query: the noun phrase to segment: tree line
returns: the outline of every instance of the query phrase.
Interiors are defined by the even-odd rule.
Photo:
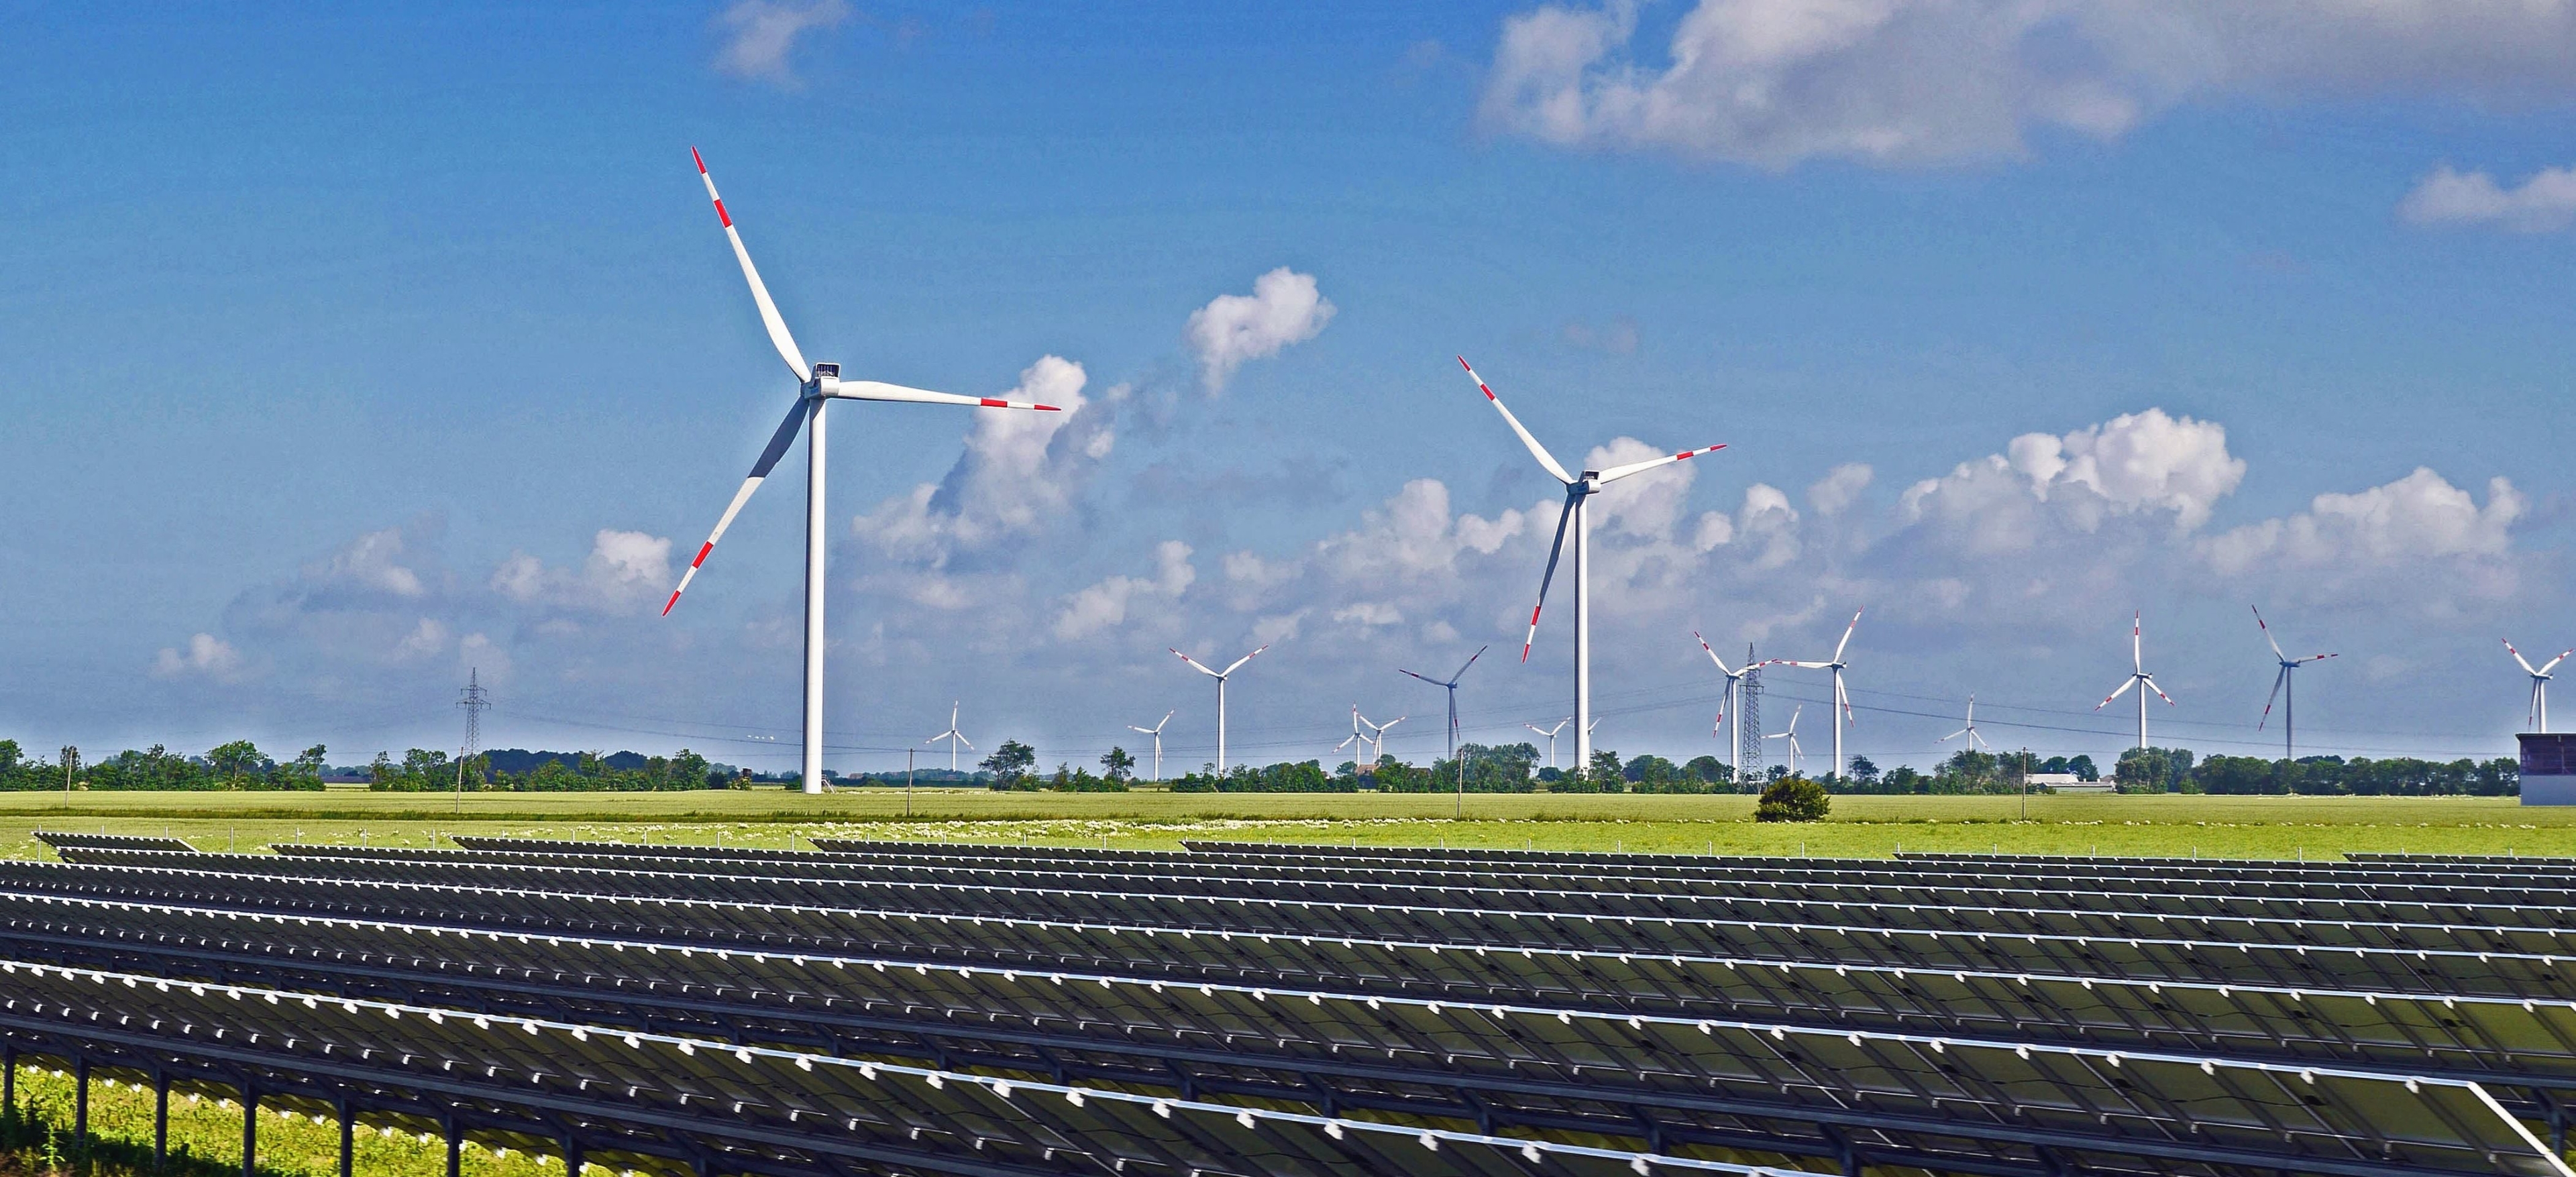
[[[280,791],[320,790],[323,786],[325,748],[318,744],[285,761],[276,760],[245,739],[225,743],[200,756],[173,753],[160,744],[145,750],[124,750],[98,761],[85,761],[76,746],[63,746],[53,758],[29,757],[16,740],[0,739],[0,791],[136,790],[211,791],[261,790]]]

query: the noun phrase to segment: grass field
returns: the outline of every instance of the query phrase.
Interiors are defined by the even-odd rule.
[[[1827,822],[1755,824],[1745,796],[1470,795],[1462,806],[1450,795],[1044,794],[922,789],[907,804],[901,790],[852,791],[817,798],[773,790],[643,794],[491,794],[452,796],[364,792],[0,794],[0,855],[43,857],[31,831],[52,828],[185,837],[202,849],[255,850],[274,840],[428,846],[457,833],[788,848],[816,836],[1169,849],[1185,838],[1404,846],[1467,846],[1700,853],[1883,857],[1899,850],[2330,859],[2355,850],[2576,856],[2576,809],[2522,808],[2511,798],[2348,798],[2161,796],[2055,796],[2015,797],[1839,797]]]

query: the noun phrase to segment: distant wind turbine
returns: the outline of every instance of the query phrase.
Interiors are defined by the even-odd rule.
[[[1551,769],[1555,769],[1555,742],[1558,734],[1571,720],[1570,716],[1550,728],[1541,728],[1533,724],[1524,723],[1525,728],[1548,738],[1548,759],[1547,766]]]
[[[1832,676],[1833,731],[1831,740],[1833,760],[1832,776],[1843,776],[1843,738],[1846,725],[1857,720],[1848,700],[1842,675],[1846,667],[1845,652],[1861,616],[1862,610],[1857,610],[1830,659],[1826,661],[1777,660],[1771,663],[1809,669],[1828,669]]]
[[[1153,738],[1153,780],[1157,782],[1161,781],[1160,766],[1162,751],[1160,743],[1160,734],[1163,728],[1177,711],[1171,711],[1151,729],[1127,724],[1130,730],[1143,734],[1147,734]]]
[[[947,730],[924,741],[929,744],[934,744],[942,740],[951,741],[952,765],[952,772],[958,771],[957,755],[960,744],[971,751],[974,746],[966,740],[959,728],[958,721],[959,703],[952,702],[952,720]]]
[[[1383,743],[1386,731],[1404,721],[1409,715],[1400,715],[1397,719],[1383,724],[1378,724],[1367,721],[1362,716],[1360,722],[1371,728],[1374,734],[1371,738],[1372,750],[1372,764],[1384,762]]]
[[[1797,775],[1800,767],[1802,751],[1796,736],[1796,728],[1803,711],[1803,703],[1793,709],[1792,721],[1786,730],[1780,733],[1772,733],[1762,738],[1786,738],[1789,751],[1789,765],[1792,775]]]
[[[1993,746],[1980,735],[1974,721],[1974,695],[1969,695],[1967,703],[1965,727],[1941,738],[1936,743],[1942,742],[1965,735],[1967,739],[1963,747],[1973,751],[1980,743],[1990,750]]]
[[[1419,673],[1399,668],[1399,672],[1430,684],[1443,687],[1447,691],[1449,754],[1452,760],[1456,759],[1459,724],[1455,693],[1464,674],[1488,647],[1481,647],[1446,680],[1433,679]]]
[[[2268,715],[2276,698],[2282,703],[2284,712],[2285,759],[2295,761],[2294,742],[2294,671],[2304,664],[2337,657],[2333,652],[2292,659],[2285,654],[2261,617],[2258,607],[2252,610],[2259,628],[2274,654],[2279,668],[2273,688],[2272,697],[2268,697],[2262,717],[2258,722],[2258,732],[2268,723]]]
[[[1173,648],[1171,652],[1193,668],[1217,680],[1217,770],[1220,775],[1228,770],[1226,746],[1226,687],[1229,676],[1268,648],[1266,644],[1237,660],[1222,671],[1214,670]]]
[[[2508,640],[2504,644],[2520,666],[2531,677],[2532,689],[2530,699],[2529,720],[2535,733],[2547,733],[2546,687],[2555,668],[2572,654],[2576,654],[2576,648],[2563,652],[2535,670],[2531,665]]]
[[[2143,669],[2142,636],[2142,610],[2133,620],[2133,674],[2118,688],[2096,706],[2097,713],[2121,695],[2142,684],[2146,689],[2138,693],[2138,746],[2141,750],[2148,746],[2146,691],[2151,690],[2171,706],[2175,704]]]
[[[1346,740],[1336,744],[1332,750],[1337,753],[1346,747],[1352,748],[1354,762],[1358,761],[1358,747],[1367,742],[1362,733],[1363,721],[1357,705],[1353,704],[1351,708],[1352,729],[1351,734]]]
[[[1738,722],[1741,727],[1740,692],[1742,679],[1756,667],[1749,661],[1740,669],[1729,669],[1699,633],[1693,630],[1692,635],[1702,646],[1725,679],[1719,711],[1713,721],[1712,734],[1713,739],[1723,730],[1727,715],[1731,712],[1738,715]],[[1729,744],[1729,767],[1732,772],[1741,772],[1741,738]]]
[[[1588,763],[1591,750],[1591,704],[1588,573],[1589,557],[1588,499],[1610,483],[1629,476],[1726,448],[1719,444],[1601,470],[1570,474],[1529,432],[1462,358],[1458,361],[1542,468],[1566,487],[1566,496],[1526,638],[1522,660],[1525,664],[1537,630],[1539,614],[1571,528],[1574,541],[1572,586],[1574,612],[1573,641],[1578,764]]]

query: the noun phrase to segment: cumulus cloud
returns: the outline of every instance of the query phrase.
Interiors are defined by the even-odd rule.
[[[2090,534],[2114,517],[2169,514],[2176,533],[2189,532],[2205,524],[2218,500],[2237,489],[2247,464],[2228,452],[2224,426],[2151,409],[2062,435],[2034,433],[2013,438],[2004,453],[1957,465],[1949,475],[1917,482],[1900,497],[1902,521],[1941,528],[1959,537],[1973,551],[1995,553],[2031,550],[2053,527]]]
[[[1860,463],[1847,463],[1837,466],[1824,478],[1808,487],[1808,500],[1818,514],[1829,517],[1840,514],[1854,504],[1873,479],[1875,473],[1870,466]]]
[[[2460,173],[2445,165],[2424,177],[2398,207],[2402,219],[2419,226],[2486,226],[2527,233],[2556,232],[2576,221],[2576,168],[2545,168],[2511,189],[2502,188],[2485,172]]]
[[[940,483],[920,485],[854,520],[853,533],[881,556],[915,567],[937,571],[1010,540],[1028,536],[1070,511],[1081,488],[1114,447],[1114,432],[1103,409],[1089,409],[1082,392],[1088,377],[1080,364],[1049,354],[1021,372],[1020,384],[1005,397],[1059,405],[1064,412],[999,411],[976,413],[963,453]]]
[[[2519,583],[2512,554],[2512,529],[2528,514],[2529,501],[2502,476],[2489,480],[2485,505],[2429,468],[2420,467],[2403,478],[2356,493],[2328,493],[2315,496],[2308,511],[2238,527],[2203,540],[2194,551],[2213,571],[2225,576],[2265,575],[2312,596],[2320,591],[2350,595],[2366,581],[2382,588],[2412,589],[2421,582],[2403,573],[2419,570],[2440,577],[2442,590],[2426,595],[2439,608],[2448,608],[2454,592],[2489,598],[2510,596]]]
[[[1275,355],[1287,346],[1315,338],[1335,314],[1337,308],[1320,294],[1315,277],[1282,266],[1256,278],[1252,295],[1221,295],[1190,315],[1185,334],[1201,364],[1204,384],[1209,392],[1220,391],[1242,363]]]
[[[201,632],[194,635],[181,647],[166,647],[159,650],[152,668],[154,676],[166,679],[199,676],[225,682],[234,681],[243,672],[243,658],[232,645],[210,634]]]
[[[406,551],[406,534],[402,528],[391,528],[364,534],[330,558],[306,569],[306,580],[322,586],[349,588],[407,598],[422,597],[428,590],[424,578],[411,564],[411,557]]]
[[[1780,169],[1813,157],[1838,157],[1888,165],[1935,165],[2020,156],[2032,129],[2050,128],[2108,139],[2181,102],[2212,96],[2425,93],[2492,102],[2564,97],[2576,81],[2576,7],[2561,0],[2289,0],[2257,5],[2234,0],[1699,0],[1650,61],[1637,54],[1638,8],[1628,0],[1597,8],[1551,4],[1506,19],[1481,105],[1488,126],[1573,148],[1653,150]]]
[[[539,558],[517,551],[494,570],[487,583],[492,591],[514,602],[612,614],[631,612],[659,603],[673,582],[670,567],[671,540],[636,531],[601,529],[595,534],[593,548],[579,570],[548,568]]]
[[[1156,548],[1157,572],[1149,578],[1114,575],[1072,594],[1058,614],[1053,627],[1057,638],[1074,641],[1125,623],[1131,604],[1141,598],[1159,598],[1166,602],[1177,600],[1196,580],[1196,571],[1190,562],[1191,546],[1177,540],[1166,540]]]
[[[716,19],[726,38],[716,57],[715,68],[728,75],[790,88],[800,84],[789,59],[799,40],[809,33],[838,26],[850,14],[845,0],[738,0]]]

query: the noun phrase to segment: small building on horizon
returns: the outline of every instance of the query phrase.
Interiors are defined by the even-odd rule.
[[[2518,735],[2519,751],[2520,803],[2524,805],[2576,805],[2576,733],[2527,733]]]
[[[2026,783],[2035,787],[2043,786],[2056,793],[2116,793],[2116,782],[2106,778],[2087,782],[2073,773],[2033,773],[2026,776]]]

